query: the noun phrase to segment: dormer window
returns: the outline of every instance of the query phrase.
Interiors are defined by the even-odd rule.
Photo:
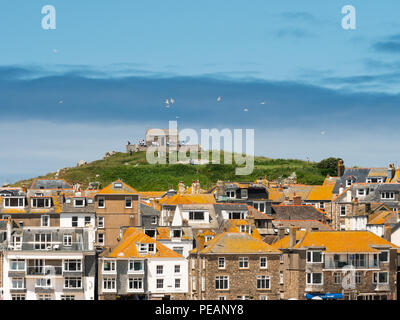
[[[84,207],[85,205],[85,200],[83,199],[74,199],[74,207]]]
[[[175,238],[180,238],[182,235],[182,230],[178,229],[176,229],[172,231],[172,237]]]
[[[265,202],[254,202],[253,205],[253,207],[261,212],[265,213]]]
[[[155,238],[156,236],[156,230],[154,229],[145,229],[144,233],[148,236],[152,238]]]
[[[25,200],[26,199],[22,198],[6,197],[8,198],[4,198],[3,203],[4,208],[21,208],[25,207]]]
[[[240,232],[250,233],[250,226],[246,225],[240,225],[240,229],[239,227]]]
[[[234,191],[227,191],[227,197],[230,198],[236,198],[236,192]]]
[[[189,220],[204,220],[204,216],[205,216],[204,212],[199,211],[193,212],[191,212],[193,211],[189,212]]]
[[[148,251],[150,252],[154,252],[155,250],[155,244],[153,243],[149,243],[148,246]]]
[[[347,179],[346,182],[346,187],[350,187],[353,183],[352,179]]]
[[[357,189],[357,196],[364,196],[369,195],[369,188],[365,188],[367,189]]]
[[[139,246],[139,253],[147,253],[148,251],[148,245],[144,243],[140,243]]]
[[[213,236],[205,236],[205,242],[207,242],[211,240],[212,238],[213,240]]]
[[[47,208],[51,207],[51,199],[49,198],[32,198],[31,201],[31,206],[34,208],[43,208],[47,207]]]
[[[381,195],[381,199],[393,199],[391,200],[395,199],[395,195],[394,192],[382,192]]]
[[[228,215],[229,219],[244,219],[244,212],[229,212]]]
[[[121,184],[123,183],[114,183],[114,188],[117,189],[121,189],[123,185]]]
[[[247,199],[248,197],[248,190],[246,189],[241,189],[241,198],[243,199]]]

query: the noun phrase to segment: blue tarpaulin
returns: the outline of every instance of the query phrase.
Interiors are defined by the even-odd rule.
[[[319,297],[323,299],[341,299],[343,298],[343,294],[341,293],[335,293],[317,294],[309,294],[309,293],[305,295],[307,299],[311,299],[315,297]]]

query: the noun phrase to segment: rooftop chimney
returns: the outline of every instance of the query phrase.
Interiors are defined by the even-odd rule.
[[[342,194],[344,190],[343,185],[344,184],[340,183],[339,192],[339,194]]]
[[[205,236],[203,235],[198,235],[196,239],[196,244],[197,252],[198,252],[203,249],[204,249],[205,240]]]
[[[300,205],[302,204],[302,200],[301,196],[295,196],[294,194],[293,199],[293,205]]]
[[[178,184],[178,194],[182,194],[185,193],[185,186],[183,182],[184,181],[180,181]]]
[[[296,229],[295,227],[291,227],[290,229],[289,236],[289,248],[293,248],[296,244]]]
[[[346,202],[351,202],[352,200],[352,194],[351,190],[347,190],[346,195]]]
[[[285,235],[285,228],[283,226],[279,226],[278,228],[278,232],[277,237],[278,235],[278,240],[282,239]]]
[[[6,233],[7,239],[6,239],[7,241],[7,245],[10,245],[11,243],[12,226],[12,222],[10,216],[7,220],[7,235]]]
[[[344,173],[344,171],[345,169],[343,160],[339,160],[338,163],[338,177],[342,177]]]
[[[353,216],[358,212],[359,202],[358,203],[358,199],[359,198],[355,197],[353,202],[352,205],[352,212]]]
[[[395,172],[394,164],[389,164],[387,174],[388,181],[389,180],[393,179]]]
[[[388,241],[391,242],[391,227],[387,226],[385,226],[384,230],[384,234],[383,238]]]
[[[217,196],[221,196],[225,195],[225,187],[224,183],[220,178],[217,182],[216,187],[216,194]]]

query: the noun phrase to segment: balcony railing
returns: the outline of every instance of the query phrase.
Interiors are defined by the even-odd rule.
[[[378,268],[379,266],[378,262],[374,261],[326,261],[325,264],[324,268],[327,269],[341,269],[345,267],[349,267],[351,266],[357,269],[363,269]]]
[[[49,275],[47,276],[56,275],[62,275],[62,267],[60,266],[37,266],[35,267],[27,267],[27,275]]]

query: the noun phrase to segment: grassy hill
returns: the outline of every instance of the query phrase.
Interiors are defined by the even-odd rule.
[[[162,165],[161,164],[153,165],[146,163],[146,152],[138,152],[131,155],[124,153],[118,153],[105,159],[94,161],[80,167],[64,168],[58,176],[72,183],[79,183],[86,188],[89,182],[99,181],[103,187],[119,178],[133,187],[140,191],[156,191],[169,189],[171,187],[176,189],[179,181],[183,181],[187,185],[191,185],[193,180],[200,180],[201,188],[207,188],[214,184],[218,179],[229,181],[253,181],[259,177],[266,176],[269,181],[281,177],[288,177],[292,172],[296,172],[298,183],[311,184],[321,184],[326,176],[326,170],[317,167],[317,163],[298,160],[271,159],[263,157],[256,157],[254,161],[255,167],[253,173],[247,176],[236,176],[235,171],[236,165],[217,164],[199,165],[170,164]],[[15,186],[29,185],[33,179],[28,179],[12,184]],[[54,179],[56,173],[52,172],[38,178],[47,178]]]

